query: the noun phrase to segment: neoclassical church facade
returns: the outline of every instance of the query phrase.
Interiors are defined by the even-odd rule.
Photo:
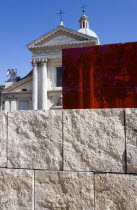
[[[51,31],[27,45],[28,49],[32,52],[31,64],[32,63],[33,70],[28,73],[25,77],[21,79],[17,77],[11,78],[6,82],[5,87],[3,91],[1,100],[3,105],[2,106],[4,110],[36,110],[57,109],[61,108],[62,94],[62,49],[67,48],[71,48],[88,46],[99,45],[99,40],[95,32],[92,31],[89,27],[89,20],[84,11],[83,10],[83,14],[79,21],[80,25],[79,31],[76,31],[66,28],[61,19],[60,25]]]

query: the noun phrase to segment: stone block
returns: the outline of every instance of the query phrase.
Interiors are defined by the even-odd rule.
[[[0,167],[6,167],[7,163],[7,155],[6,151],[7,145],[7,116],[6,112],[0,111]]]
[[[34,173],[35,172],[26,170],[8,169],[0,169],[0,209],[3,210],[33,210],[34,204],[34,197],[33,195],[34,191],[33,187],[34,183]]]
[[[130,173],[137,173],[137,109],[126,109],[126,140],[127,156],[127,171]]]
[[[44,209],[54,210],[58,209],[61,210],[77,210],[81,209],[86,210],[93,210],[94,208],[94,175],[90,172],[84,173],[83,171],[82,173],[78,172],[56,172],[40,171],[36,171],[35,180],[36,180],[35,185],[35,209],[38,210],[46,210]]]
[[[124,120],[124,111],[121,109],[102,109],[98,110],[63,110],[63,130],[64,164],[64,170],[87,171],[110,172],[125,172],[125,143]]]
[[[111,210],[109,209],[116,210],[136,210],[137,208],[137,176],[130,175],[126,175],[122,174],[121,175],[115,174],[97,174],[99,175],[95,175],[95,196],[96,210]]]
[[[59,170],[62,166],[62,111],[57,111],[51,110],[53,111],[23,111],[9,112],[8,116],[8,120],[9,124],[8,129],[9,136],[8,141],[8,168],[21,168],[40,169]]]

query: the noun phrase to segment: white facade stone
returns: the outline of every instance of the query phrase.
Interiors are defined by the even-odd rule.
[[[11,110],[11,102],[7,100],[5,102],[5,110],[7,111]]]
[[[17,105],[16,101],[12,100],[14,101],[11,101],[11,110],[13,111],[17,110]]]

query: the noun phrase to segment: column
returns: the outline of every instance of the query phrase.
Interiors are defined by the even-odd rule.
[[[47,59],[42,59],[41,63],[42,67],[41,71],[42,75],[42,81],[41,88],[42,86],[41,92],[42,96],[41,94],[41,106],[42,110],[44,110],[48,109],[47,98]]]
[[[38,108],[38,71],[37,62],[34,60],[32,60],[33,70],[33,74],[32,89],[32,108],[33,110],[37,110]]]

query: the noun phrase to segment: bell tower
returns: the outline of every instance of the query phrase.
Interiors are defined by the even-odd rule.
[[[100,43],[97,35],[94,31],[90,29],[89,23],[90,21],[86,14],[85,8],[87,7],[85,6],[84,4],[82,8],[84,9],[82,11],[83,13],[79,21],[80,25],[80,29],[77,31],[79,32],[87,35],[90,36],[96,40],[96,44],[99,45],[100,45]]]
[[[83,12],[82,16],[79,21],[80,25],[80,29],[84,29],[83,28],[85,29],[89,29],[89,18],[86,16],[85,11],[85,5],[81,8],[83,8]]]

